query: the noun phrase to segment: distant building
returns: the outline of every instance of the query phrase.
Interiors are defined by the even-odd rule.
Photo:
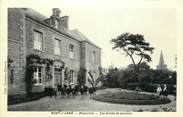
[[[92,72],[94,76],[99,75],[98,67],[101,66],[101,48],[93,43],[80,32],[77,30],[69,30],[68,21],[68,16],[60,16],[61,11],[57,8],[54,8],[50,17],[46,17],[32,9],[26,8],[9,8],[8,11],[8,95],[22,95],[26,94],[26,89],[28,90],[29,86],[26,82],[34,82],[32,87],[31,92],[42,92],[47,85],[54,87],[59,84],[61,85],[66,84],[77,84],[78,72],[81,67],[87,70]],[[31,76],[33,81],[26,81],[30,79],[26,78]],[[86,85],[88,85],[86,78]]]
[[[162,51],[161,51],[159,63],[159,65],[157,65],[157,69],[160,70],[167,70],[167,66],[164,62],[163,54]]]

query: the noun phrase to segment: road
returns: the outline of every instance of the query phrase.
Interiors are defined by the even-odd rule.
[[[116,104],[101,102],[91,99],[89,95],[85,96],[84,96],[78,95],[80,96],[72,97],[63,97],[59,96],[50,98],[51,97],[45,97],[38,100],[24,103],[12,105],[9,105],[8,108],[9,111],[114,111],[131,112],[135,112],[139,110],[148,111],[162,111],[162,108],[174,108],[172,109],[176,110],[176,102],[174,97],[172,96],[168,96],[172,101],[172,102],[168,104],[158,105],[132,105]]]

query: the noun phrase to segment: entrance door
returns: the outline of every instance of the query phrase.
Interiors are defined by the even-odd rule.
[[[61,86],[62,82],[62,73],[60,69],[55,69],[54,71],[54,75],[55,85],[56,85],[60,84]]]

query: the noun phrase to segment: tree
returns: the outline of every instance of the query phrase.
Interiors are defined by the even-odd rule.
[[[119,69],[117,68],[112,67],[114,66],[110,66],[108,69],[108,73],[106,75],[106,79],[105,77],[106,81],[105,79],[104,85],[110,87],[111,88],[118,87],[118,83],[117,80],[119,76],[118,72],[119,74]]]
[[[98,67],[99,72],[99,76],[96,78],[94,78],[94,76],[91,71],[91,69],[88,73],[89,77],[88,76],[88,81],[94,89],[100,81],[103,82],[105,76],[103,75],[102,71],[102,67]]]
[[[88,82],[90,83],[93,88],[95,88],[96,84],[93,74],[91,73],[91,69],[88,73],[90,77],[89,79],[88,77]]]
[[[122,50],[125,54],[127,56],[131,59],[133,64],[136,75],[136,76],[138,80],[139,85],[141,84],[141,80],[139,76],[138,78],[138,74],[140,69],[139,69],[142,62],[148,62],[152,61],[150,54],[152,54],[154,49],[153,47],[150,47],[150,43],[146,42],[143,35],[137,34],[123,33],[125,34],[122,34],[116,38],[111,40],[111,41],[114,45],[113,49]],[[139,59],[135,61],[136,57],[139,57]]]
[[[150,66],[145,62],[141,62],[143,63],[139,64],[139,71],[146,71],[150,70]],[[133,64],[129,64],[127,67],[127,70],[134,70],[134,65]]]

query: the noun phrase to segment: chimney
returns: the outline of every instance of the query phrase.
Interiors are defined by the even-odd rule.
[[[59,18],[60,16],[61,10],[60,12],[59,8],[53,8],[52,11],[52,17]]]
[[[64,16],[60,18],[61,26],[62,26],[67,29],[68,29],[68,21],[69,17],[68,16]]]
[[[61,18],[60,13],[62,12],[58,9],[60,8],[53,8],[52,10],[51,21],[51,25],[57,29],[60,30],[62,30],[62,28],[68,29],[68,18],[70,17],[66,16],[62,16]]]
[[[60,16],[61,10],[60,12],[59,8],[53,8],[52,10],[51,21],[50,22],[51,26],[52,26],[59,30],[60,28]]]

